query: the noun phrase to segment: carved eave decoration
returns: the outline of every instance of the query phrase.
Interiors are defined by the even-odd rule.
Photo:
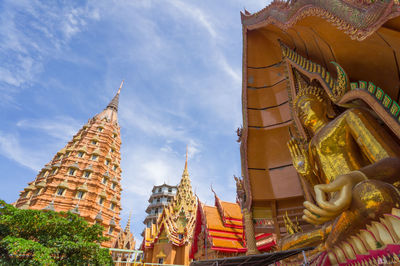
[[[242,24],[249,29],[253,29],[270,24],[273,24],[283,30],[287,30],[303,18],[310,16],[315,16],[320,17],[331,23],[339,29],[349,35],[351,39],[357,40],[361,41],[368,37],[388,20],[400,14],[399,0],[381,1],[371,1],[371,3],[351,1],[337,0],[331,1],[311,0],[300,0],[287,2],[275,0],[267,7],[253,14],[246,12],[241,14]]]

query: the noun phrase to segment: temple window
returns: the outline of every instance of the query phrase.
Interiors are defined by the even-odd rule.
[[[83,158],[84,154],[85,153],[81,151],[80,152],[79,151],[77,155],[79,158]]]
[[[112,210],[114,210],[115,206],[115,204],[113,203],[111,203],[110,208]]]
[[[168,192],[172,192],[172,188],[168,188]]]
[[[163,264],[164,260],[164,258],[159,258],[158,261],[159,264]]]
[[[110,164],[110,160],[105,160],[105,165],[109,165]]]
[[[98,127],[97,131],[98,130],[100,132],[104,131],[103,130],[103,128],[102,127]]]
[[[160,198],[157,198],[157,203],[161,202],[160,201]]]
[[[100,205],[103,205],[104,201],[104,198],[102,197],[100,197],[99,202]]]
[[[112,234],[114,229],[111,225],[109,228],[108,234]]]
[[[102,182],[102,184],[106,184],[107,182],[107,178],[105,177],[103,177]]]
[[[89,178],[91,174],[91,172],[89,171],[85,171],[84,173],[84,177],[87,178]]]
[[[64,192],[65,192],[65,188],[58,188],[56,193],[58,197],[59,196],[63,196]]]
[[[179,234],[179,239],[182,240],[183,238],[183,234]]]
[[[158,192],[161,193],[162,191],[161,187],[160,189],[159,187]]]
[[[113,153],[114,151],[114,149],[112,148],[110,148],[110,152]]]
[[[53,175],[57,172],[57,168],[54,168],[51,172],[52,176]]]
[[[45,171],[43,175],[43,177],[47,177],[49,173],[49,171]]]
[[[171,199],[169,198],[168,197],[167,202],[171,202]]]
[[[25,192],[23,192],[21,196],[22,198],[26,198],[29,193],[29,191]]]
[[[74,176],[76,171],[76,169],[72,168],[70,168],[68,174]]]
[[[113,191],[116,187],[116,183],[112,183],[111,189],[112,187]]]
[[[113,167],[114,172],[115,171],[117,170],[117,166],[115,164]]]
[[[92,155],[91,159],[95,161],[97,160],[98,156],[99,155]]]
[[[113,138],[116,138],[117,136],[118,135],[114,133],[113,136]]]
[[[96,140],[92,140],[91,144],[92,143],[94,145],[96,145],[98,142]]]
[[[70,155],[70,152],[68,152],[70,151],[66,152],[66,157]]]
[[[82,199],[84,197],[85,193],[84,191],[78,191],[77,196],[78,199]]]
[[[61,159],[61,154],[59,154],[56,156],[56,160]]]

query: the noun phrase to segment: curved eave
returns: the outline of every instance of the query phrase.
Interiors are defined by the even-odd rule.
[[[273,24],[284,30],[289,28],[302,18],[309,16],[318,16],[325,19],[347,34],[353,39],[362,40],[366,38],[390,19],[400,14],[400,6],[395,4],[393,0],[389,1],[377,1],[372,4],[358,4],[357,6],[348,2],[336,0],[335,1],[327,0],[324,1],[318,0],[311,1],[307,0],[299,0],[289,4],[282,1],[277,1],[272,3],[260,11],[253,14],[245,13],[241,12],[241,17],[242,25],[250,29],[256,29],[269,24]]]

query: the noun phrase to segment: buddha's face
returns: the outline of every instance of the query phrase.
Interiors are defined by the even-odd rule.
[[[323,101],[320,100],[316,97],[312,95],[304,95],[298,100],[297,105],[297,109],[299,117],[303,125],[310,130],[314,132],[323,124],[327,121],[326,110],[326,106]]]

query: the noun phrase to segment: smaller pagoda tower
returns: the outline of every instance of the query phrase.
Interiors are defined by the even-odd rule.
[[[105,228],[104,235],[110,237],[109,241],[102,243],[103,247],[111,247],[121,230],[119,223],[121,206],[120,202],[121,194],[121,188],[120,147],[121,143],[120,134],[120,129],[117,116],[120,91],[123,83],[122,82],[118,92],[104,110],[89,120],[68,143],[65,147],[61,149],[45,167],[40,170],[34,181],[30,182],[26,188],[20,193],[20,197],[15,203],[16,208],[27,209],[62,211],[70,211],[83,217],[90,223],[99,223]]]
[[[180,264],[189,265],[189,253],[192,241],[194,227],[197,207],[197,202],[196,197],[193,193],[187,166],[187,151],[186,156],[185,166],[180,183],[177,187],[177,193],[173,200],[166,206],[155,224],[145,230],[144,238],[142,247],[144,250],[144,261],[150,263]]]
[[[164,183],[164,184],[157,186],[153,186],[152,193],[148,201],[150,203],[146,210],[147,215],[148,214],[143,222],[148,228],[152,226],[151,225],[156,223],[158,217],[162,212],[165,206],[169,204],[173,199],[176,194],[177,190],[177,186],[172,186]]]

